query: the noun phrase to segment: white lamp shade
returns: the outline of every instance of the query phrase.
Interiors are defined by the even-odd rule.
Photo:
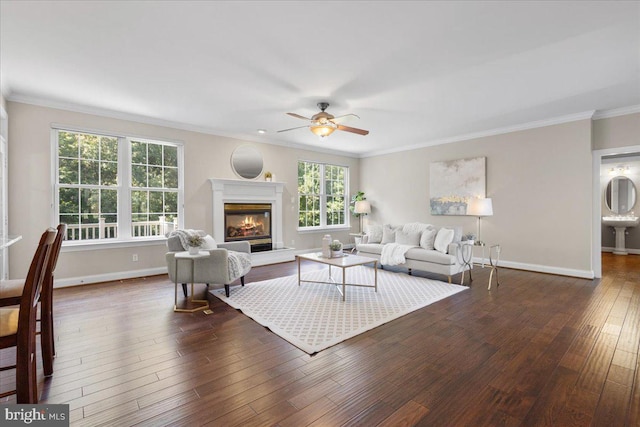
[[[473,198],[467,206],[467,215],[478,216],[478,217],[485,216],[493,216],[492,199],[490,198],[486,198],[482,199],[478,198]]]
[[[371,213],[371,203],[365,200],[361,200],[363,201],[356,201],[355,204],[354,209],[354,213],[361,214],[367,214]]]

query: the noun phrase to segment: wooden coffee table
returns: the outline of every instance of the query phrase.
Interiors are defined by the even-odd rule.
[[[297,255],[298,269],[298,286],[303,282],[316,283],[322,283],[335,285],[338,291],[342,296],[342,300],[345,302],[346,286],[373,287],[377,293],[377,260],[372,258],[355,255],[347,255],[335,258],[323,258],[320,253],[310,253],[306,254]],[[329,265],[329,281],[310,281],[301,279],[301,259],[318,263]],[[374,285],[364,284],[346,283],[346,268],[367,264],[373,264],[374,272]],[[332,279],[331,267],[337,267],[342,269],[342,283],[339,283]]]

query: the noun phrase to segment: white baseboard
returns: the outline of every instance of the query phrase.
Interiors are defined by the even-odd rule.
[[[501,259],[497,266],[508,268],[551,274],[589,279],[594,279],[595,275],[592,270],[582,270],[551,266],[514,262]]]
[[[631,254],[640,255],[640,249],[626,249],[629,254]],[[602,252],[614,252],[615,248],[613,247],[603,247],[601,248]]]
[[[148,269],[117,272],[88,276],[60,279],[55,279],[54,288],[59,288],[104,282],[136,278],[163,274],[167,273],[167,267],[160,267]],[[501,260],[498,265],[501,267],[510,268],[544,273],[589,279],[593,279],[594,275],[593,271],[572,269],[551,266],[505,261]],[[314,252],[320,252],[322,248],[317,248],[302,250],[297,250],[290,248],[281,250],[273,251],[269,253],[256,253],[252,254],[252,266],[258,266],[283,262],[294,261],[295,255]],[[628,253],[640,254],[640,250],[632,249]],[[481,263],[482,258],[473,258],[474,263]],[[607,249],[613,252],[613,248],[603,248],[601,249],[607,253]],[[485,260],[485,265],[488,265],[488,260]],[[276,254],[270,253],[277,252]]]
[[[105,282],[128,279],[137,278],[148,276],[158,275],[167,273],[167,267],[159,267],[150,269],[116,272],[96,275],[61,279],[55,279],[54,288],[59,288],[82,285],[96,283]]]

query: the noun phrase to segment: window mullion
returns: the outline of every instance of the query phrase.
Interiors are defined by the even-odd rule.
[[[118,226],[120,239],[132,239],[131,224],[131,159],[131,142],[129,138],[118,137],[118,142]]]

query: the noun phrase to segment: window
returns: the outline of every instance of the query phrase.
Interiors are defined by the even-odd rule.
[[[301,229],[307,229],[331,227],[348,227],[348,220],[346,200],[346,190],[348,186],[348,167],[302,161],[298,161],[299,227]]]
[[[67,240],[88,242],[95,241],[122,241],[163,235],[177,226],[181,213],[180,207],[182,174],[180,165],[182,154],[182,145],[171,143],[65,130],[53,130],[55,143],[55,214],[58,222],[67,223]]]

